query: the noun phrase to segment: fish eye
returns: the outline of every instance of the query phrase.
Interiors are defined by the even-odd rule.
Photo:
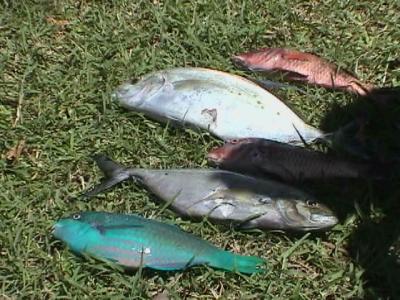
[[[307,200],[306,203],[307,205],[313,207],[317,207],[318,205],[318,203],[316,201],[312,200]]]
[[[77,220],[79,220],[81,217],[81,215],[77,213],[72,215],[72,219]]]
[[[253,158],[257,158],[261,156],[260,155],[259,151],[256,150],[252,152],[251,155]]]
[[[236,144],[240,141],[237,139],[231,139],[229,142],[232,144]]]

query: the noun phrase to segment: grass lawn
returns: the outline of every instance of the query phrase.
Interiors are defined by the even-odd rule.
[[[216,1],[83,1],[4,1],[0,5],[0,299],[43,299],[148,298],[166,289],[173,298],[226,299],[374,299],[400,296],[400,273],[395,256],[387,253],[400,244],[398,214],[391,205],[400,198],[399,190],[377,187],[368,182],[322,187],[302,186],[339,211],[342,222],[326,234],[287,235],[281,232],[240,232],[221,226],[181,219],[169,210],[161,211],[154,198],[138,186],[128,183],[88,202],[78,198],[81,192],[98,181],[101,175],[89,156],[100,151],[127,165],[158,168],[206,166],[205,153],[221,142],[205,132],[198,133],[188,129],[171,128],[120,108],[109,98],[113,89],[125,80],[138,77],[154,70],[177,66],[199,66],[243,74],[230,63],[229,57],[234,53],[265,46],[290,47],[317,53],[355,73],[363,80],[382,86],[394,86],[400,83],[399,57],[400,53],[400,5],[394,1]],[[56,219],[79,210],[102,210],[133,213],[178,224],[184,229],[229,250],[262,257],[268,260],[268,272],[245,277],[200,266],[184,272],[168,273],[148,271],[126,274],[100,263],[77,258],[51,236],[51,226]],[[350,95],[305,86],[306,96],[293,90],[279,91],[279,96],[293,106],[313,126],[338,128],[344,114],[333,114],[333,107],[345,110],[352,100]]]

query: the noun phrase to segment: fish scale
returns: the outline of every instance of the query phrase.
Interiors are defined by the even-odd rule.
[[[136,180],[161,200],[168,204],[169,208],[186,217],[198,219],[206,218],[212,222],[228,224],[244,228],[252,228],[308,231],[328,229],[337,223],[337,219],[329,208],[318,202],[311,196],[297,189],[272,180],[264,180],[227,171],[211,169],[150,169],[128,168],[116,163],[104,155],[95,155],[94,159],[106,177],[100,183],[84,194],[89,198],[111,188],[122,181],[132,178]],[[289,216],[284,211],[291,209],[294,213]],[[311,200],[313,205],[308,204]]]
[[[382,179],[384,175],[377,166],[366,163],[354,162],[316,151],[264,139],[253,139],[249,138],[229,142],[222,146],[213,150],[208,154],[208,158],[211,163],[225,169],[251,175],[258,175],[275,176],[282,180],[289,181],[316,180],[327,178],[355,178],[366,177],[374,179]]]
[[[265,263],[263,259],[252,256],[242,256],[220,249],[197,237],[181,230],[178,227],[133,215],[103,212],[81,212],[60,220],[54,226],[54,236],[63,241],[76,253],[92,256],[99,259],[112,261],[124,267],[131,268],[147,267],[159,270],[169,271],[186,269],[191,266],[205,264],[225,270],[246,273],[254,273],[262,271]]]
[[[151,73],[135,84],[124,83],[113,94],[115,99],[125,108],[139,112],[162,122],[170,122],[198,129],[208,130],[214,135],[224,140],[236,138],[253,137],[267,138],[284,142],[302,144],[302,138],[308,142],[325,137],[324,133],[301,120],[290,108],[274,95],[253,82],[242,77],[223,72],[201,68],[174,68]]]

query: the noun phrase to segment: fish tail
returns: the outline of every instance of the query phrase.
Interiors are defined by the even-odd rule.
[[[230,271],[234,272],[238,272],[248,274],[257,273],[265,271],[265,261],[259,257],[251,256],[245,256],[239,255],[226,251],[222,251],[212,257],[213,258],[209,264],[213,267]]]
[[[398,163],[394,162],[386,163],[376,163],[369,165],[364,169],[362,176],[366,178],[370,178],[374,180],[382,181],[391,180],[398,177],[399,175],[398,169],[399,165]]]
[[[103,173],[104,177],[99,184],[95,186],[83,194],[84,197],[91,197],[96,195],[112,187],[117,184],[130,178],[133,176],[129,169],[115,162],[107,156],[101,154],[97,154],[92,156],[92,158]]]

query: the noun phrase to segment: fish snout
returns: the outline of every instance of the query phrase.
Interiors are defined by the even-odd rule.
[[[236,66],[240,67],[247,68],[247,64],[244,58],[240,55],[236,55],[231,57],[231,60]]]
[[[58,237],[61,230],[63,226],[61,225],[63,224],[57,223],[55,224],[51,227],[51,234],[56,237]]]
[[[335,215],[331,214],[313,214],[311,217],[311,221],[320,224],[320,228],[329,228],[335,226],[339,221],[338,219]]]
[[[216,166],[220,164],[222,160],[222,157],[218,150],[220,149],[218,148],[215,149],[211,151],[207,154],[207,159],[209,163],[210,164]]]

